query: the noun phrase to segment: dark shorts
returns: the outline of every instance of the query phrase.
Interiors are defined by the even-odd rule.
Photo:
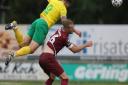
[[[54,55],[49,53],[44,53],[42,54],[41,55],[39,60],[39,64],[44,71],[47,75],[51,75],[49,74],[51,73],[59,77],[64,71],[63,69],[56,59]]]

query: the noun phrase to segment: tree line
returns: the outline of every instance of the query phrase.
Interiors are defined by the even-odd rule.
[[[75,23],[80,24],[127,24],[128,22],[128,1],[126,0],[124,0],[124,2],[122,6],[117,8],[118,7],[113,7],[111,3],[111,0],[72,0],[72,4],[71,5],[68,9],[68,18],[71,18]],[[20,23],[23,24],[29,24],[33,22],[36,19],[40,17],[40,13],[44,10],[48,3],[47,0],[4,0],[7,1],[3,5],[7,7],[9,9],[4,9],[0,8],[0,16],[1,20],[2,18],[5,19],[5,23],[7,23],[15,19],[16,20]],[[3,18],[2,14],[3,10],[5,13],[4,18]],[[1,0],[0,1],[1,3]]]

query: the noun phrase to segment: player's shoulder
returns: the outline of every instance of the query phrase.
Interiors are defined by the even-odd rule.
[[[47,0],[49,2],[52,0]]]
[[[58,36],[63,36],[63,32],[62,28],[58,28],[57,31],[57,33],[60,35]]]
[[[61,0],[48,0],[48,2],[59,2],[63,0]]]
[[[68,38],[68,34],[61,28],[60,30],[62,38],[67,39]]]
[[[49,0],[49,3],[55,3],[59,5],[64,6],[64,2],[61,0]]]

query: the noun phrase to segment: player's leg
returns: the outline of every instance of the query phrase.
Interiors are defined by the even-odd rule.
[[[53,82],[56,76],[54,74],[50,73],[49,79],[44,83],[47,85],[52,85]]]
[[[15,36],[18,43],[20,47],[23,47],[29,45],[30,41],[31,41],[32,37],[27,35],[28,36],[23,37],[22,33],[20,32],[19,28],[16,27],[16,29],[14,29]]]
[[[68,85],[68,81],[69,80],[68,77],[59,63],[58,63],[58,61],[54,60],[54,63],[52,63],[53,65],[51,66],[51,69],[50,69],[51,71],[50,72],[52,72],[54,75],[58,76],[60,79],[61,80],[61,85]],[[54,65],[54,66],[53,66]],[[54,67],[54,68],[53,68]]]
[[[33,35],[33,30],[31,30],[28,32],[28,36],[32,37],[32,39],[29,45],[30,46],[26,46],[22,48],[15,52],[15,56],[17,57],[32,53],[41,45],[43,44],[41,43],[43,43],[48,32],[48,26],[46,22],[45,22],[41,19],[37,19],[35,22],[34,26],[32,26],[32,29],[36,29],[34,30],[34,34]]]
[[[22,47],[23,41],[23,36],[18,27],[15,27],[15,29],[13,29],[15,34],[16,39],[20,47]]]
[[[31,25],[28,30],[27,36],[24,37],[23,42],[21,43],[21,45],[20,45],[21,47],[29,45],[30,42],[30,43],[35,32],[35,29],[36,29],[37,20],[36,20]],[[16,29],[14,29],[15,35],[16,36],[16,39],[20,39],[21,38],[21,33],[18,28],[16,27]],[[18,41],[18,40],[17,41]]]
[[[17,27],[17,22],[15,21],[11,22],[13,23],[8,24],[5,26],[5,30],[13,30],[15,34],[16,39],[20,47],[22,47],[26,45],[28,45],[29,41],[30,43],[31,37],[25,37],[25,38],[24,40],[23,35],[19,29],[19,27]]]
[[[24,45],[26,42],[27,44],[30,43],[31,40],[34,34],[35,31],[36,23],[37,21],[34,21],[30,27],[28,31],[28,35],[24,38],[24,40],[23,40],[23,38],[20,37],[22,36],[21,32],[19,31],[18,27],[17,29],[15,29],[13,28],[17,39],[20,39],[21,38],[22,40],[19,40],[19,41],[24,41]],[[14,57],[22,56],[22,55],[25,55],[31,53],[31,49],[30,46],[26,46],[19,49],[19,50],[17,50],[16,52],[11,52],[8,55],[5,61],[5,63],[7,66],[9,63]],[[5,28],[12,29],[12,27],[15,27],[15,26],[9,27],[10,25]],[[23,42],[22,45],[23,45]],[[18,41],[18,40],[17,40]],[[12,56],[13,55],[13,56]]]
[[[42,19],[40,19],[42,18],[38,19],[32,24],[32,28],[31,29],[33,30],[29,30],[28,35],[28,36],[32,37],[32,40],[29,46],[22,47],[22,48],[15,52],[14,56],[17,57],[25,55],[32,53],[43,43],[48,32],[48,26],[46,22]],[[6,61],[5,62],[5,63],[7,66],[12,59],[12,57],[7,57]]]
[[[33,53],[40,45],[36,42],[32,40],[29,46],[25,46],[15,52],[15,57],[19,57],[25,55]]]
[[[54,74],[55,75],[60,78],[61,82],[61,85],[68,85],[68,80],[69,80],[67,75],[66,74],[58,61],[54,58],[53,57],[53,62],[52,63],[50,71],[51,70],[50,72]]]
[[[48,26],[46,22],[42,19],[38,19],[36,25],[34,35],[33,34],[32,40],[29,46],[31,50],[32,53],[41,45],[43,44],[45,39],[48,32]]]
[[[60,77],[61,81],[61,85],[68,85],[68,77],[65,73],[63,69],[56,59],[54,55],[52,54],[46,54],[48,55],[44,56],[48,58],[47,63],[47,65],[45,64],[47,66],[47,70],[51,73],[58,77]]]
[[[31,37],[27,35],[26,35],[23,40],[23,42],[21,46],[21,47],[28,46],[30,43],[32,39],[32,37]]]
[[[49,72],[51,71],[48,69],[50,65],[49,64],[49,59],[51,55],[47,53],[42,53],[39,59],[39,64],[40,66],[43,70],[49,77],[49,78],[50,79],[46,80],[45,85],[52,85],[53,81],[54,81],[55,75]]]
[[[69,80],[67,75],[64,71],[60,76],[61,81],[61,85],[68,85],[68,80]]]

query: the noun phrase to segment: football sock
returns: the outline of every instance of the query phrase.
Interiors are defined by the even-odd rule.
[[[61,85],[68,85],[68,79],[61,79]]]
[[[17,28],[15,29],[14,30],[15,36],[17,41],[20,47],[21,46],[22,47],[23,40],[23,36],[19,29]]]
[[[17,57],[29,54],[31,53],[31,50],[29,46],[24,46],[26,47],[23,47],[17,51],[15,53],[16,58]]]
[[[52,85],[52,84],[54,80],[50,78],[45,82],[45,85]]]

